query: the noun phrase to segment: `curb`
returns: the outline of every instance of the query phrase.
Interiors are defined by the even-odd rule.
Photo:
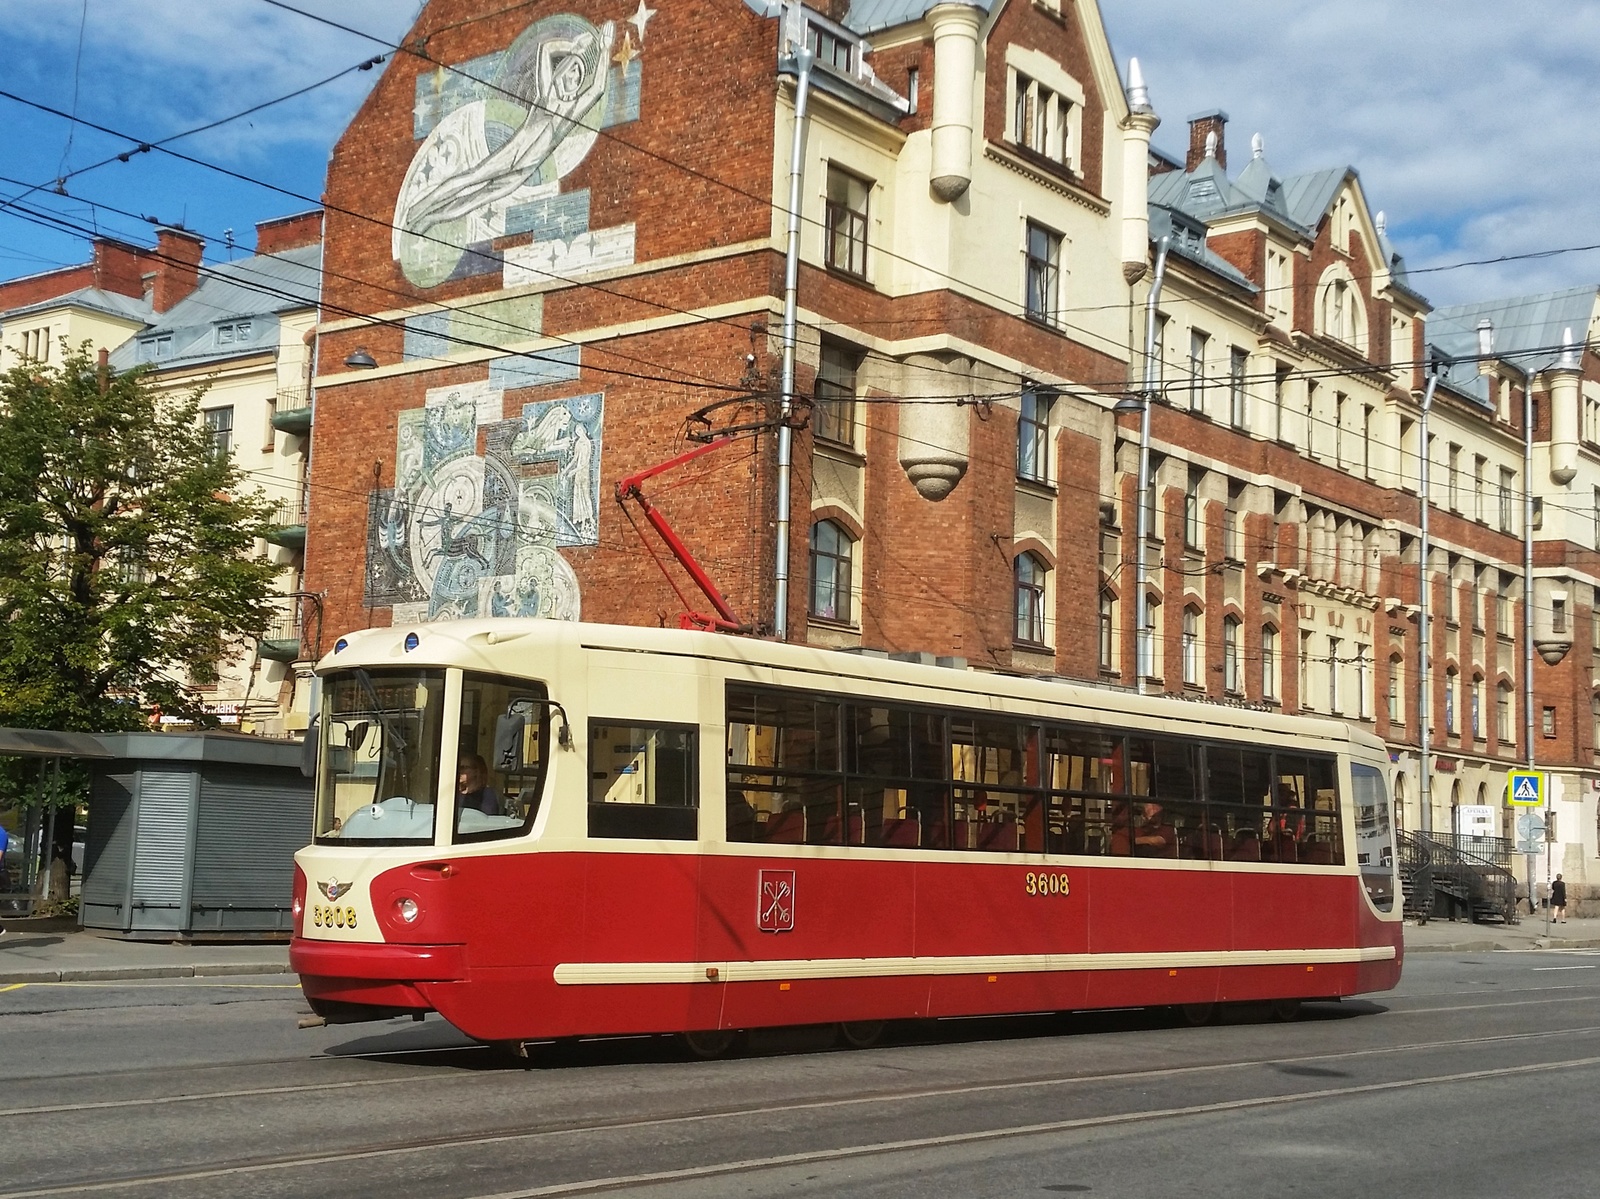
[[[46,969],[0,972],[0,985],[36,983],[120,981],[146,979],[251,976],[285,976],[293,973],[286,963],[223,963],[206,965],[87,968],[75,969]]]

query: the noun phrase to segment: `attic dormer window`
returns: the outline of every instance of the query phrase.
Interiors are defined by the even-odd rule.
[[[215,338],[217,346],[225,346],[245,343],[250,340],[253,324],[249,321],[239,321],[216,325]]]
[[[138,361],[145,363],[154,362],[171,357],[172,350],[172,338],[170,334],[141,339],[138,344]]]
[[[1350,279],[1336,267],[1324,275],[1320,289],[1318,311],[1319,333],[1358,350],[1365,350],[1365,323],[1360,294]]]
[[[846,74],[854,74],[854,58],[857,47],[856,43],[813,22],[808,22],[806,29],[806,44],[814,53],[819,63]]]
[[[1054,161],[1064,163],[1068,162],[1069,119],[1072,107],[1070,100],[1022,72],[1013,70],[1012,75],[1013,108],[1010,135],[1014,144]]]

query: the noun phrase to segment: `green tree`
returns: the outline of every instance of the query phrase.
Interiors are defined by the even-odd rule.
[[[116,374],[95,364],[86,345],[54,368],[28,362],[0,376],[0,724],[65,730],[108,731],[143,728],[153,707],[203,724],[207,720],[194,686],[215,680],[218,664],[266,629],[277,568],[253,551],[267,524],[270,505],[254,490],[244,495],[242,475],[227,454],[218,454],[198,414],[202,389],[182,397],[158,392],[145,369]]]

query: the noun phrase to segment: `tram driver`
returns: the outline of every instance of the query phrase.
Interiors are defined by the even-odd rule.
[[[486,760],[477,752],[462,752],[458,760],[457,795],[458,810],[472,808],[490,815],[499,815],[501,807],[500,796],[488,783],[488,770]]]

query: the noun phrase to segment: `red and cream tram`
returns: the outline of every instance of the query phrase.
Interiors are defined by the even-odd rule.
[[[1382,742],[1347,725],[699,632],[505,619],[365,631],[342,638],[322,664],[315,841],[297,855],[291,962],[316,1013],[333,1022],[436,1011],[473,1038],[509,1042],[604,1034],[683,1032],[713,1044],[719,1033],[765,1026],[840,1023],[858,1041],[885,1019],[1115,1007],[1340,997],[1395,986],[1403,944]]]

